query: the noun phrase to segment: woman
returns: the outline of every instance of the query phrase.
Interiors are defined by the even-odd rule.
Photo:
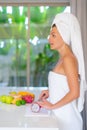
[[[49,86],[49,90],[44,90],[40,95],[40,99],[43,99],[37,103],[41,106],[47,109],[52,110],[52,113],[58,118],[59,126],[59,130],[82,130],[82,124],[83,126],[82,118],[80,112],[81,112],[83,108],[84,98],[84,87],[85,77],[84,64],[82,47],[81,40],[81,34],[79,24],[76,18],[76,17],[71,14],[67,13],[59,13],[61,14],[57,14],[52,24],[50,33],[49,38],[50,48],[53,50],[57,50],[60,54],[60,58],[58,62],[51,72],[49,72],[48,81]],[[47,100],[48,96],[50,100],[50,101]]]

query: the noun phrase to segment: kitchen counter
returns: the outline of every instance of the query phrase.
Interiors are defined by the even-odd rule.
[[[23,106],[17,106],[12,104],[8,104],[2,103],[0,101],[0,130],[10,130],[8,129],[15,130],[28,130],[26,129],[32,130],[30,129],[35,130],[45,130],[43,129],[48,130],[59,130],[58,127],[58,123],[56,119],[57,118],[53,116],[49,113],[51,112],[44,109],[42,109],[39,113],[35,113],[31,112],[31,108],[30,110],[31,104],[21,105]],[[29,87],[30,88],[24,87],[4,87],[6,88],[2,87],[4,88],[0,88],[0,95],[5,94],[9,94],[10,91],[30,91],[34,93],[36,98],[34,99],[37,100],[40,93],[43,89],[47,89],[48,88],[35,87],[37,88]]]

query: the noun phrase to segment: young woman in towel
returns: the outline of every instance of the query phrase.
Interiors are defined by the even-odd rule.
[[[61,14],[57,14],[54,19],[51,27],[50,34],[48,39],[49,41],[50,47],[52,50],[56,50],[59,52],[60,56],[60,58],[58,62],[54,68],[49,72],[48,79],[48,90],[45,90],[41,92],[40,97],[41,100],[39,101],[38,102],[40,106],[52,111],[52,114],[56,116],[58,120],[59,130],[82,130],[83,128],[83,123],[81,115],[81,111],[83,110],[84,99],[85,79],[85,73],[84,64],[83,51],[82,44],[80,27],[77,19],[73,14],[67,13],[59,13]],[[48,99],[49,96],[49,101]]]

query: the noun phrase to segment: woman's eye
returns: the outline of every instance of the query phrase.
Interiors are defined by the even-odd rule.
[[[55,38],[56,37],[54,34],[51,36]]]

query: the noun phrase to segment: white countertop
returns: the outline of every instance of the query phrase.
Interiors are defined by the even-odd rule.
[[[30,127],[33,130],[37,130],[37,128],[41,130],[44,129],[46,130],[50,129],[55,130],[59,130],[58,128],[58,124],[56,119],[55,117],[50,115],[48,111],[44,111],[44,108],[40,113],[36,113],[36,114],[31,112],[30,108],[30,104],[23,105],[21,106],[17,106],[12,104],[8,104],[2,103],[0,101],[0,130],[6,130],[11,129],[11,130],[13,129],[17,130],[21,129],[21,130],[25,129],[24,130],[28,129],[30,130]],[[34,88],[30,87],[30,88],[25,87],[21,87],[15,88],[17,87],[11,88],[12,87],[8,87],[4,88],[0,88],[0,95],[4,94],[8,94],[11,91],[18,91],[23,90],[30,91],[34,93],[36,98],[35,100],[39,99],[38,98],[39,93],[43,90],[41,89],[46,89],[44,88]]]

